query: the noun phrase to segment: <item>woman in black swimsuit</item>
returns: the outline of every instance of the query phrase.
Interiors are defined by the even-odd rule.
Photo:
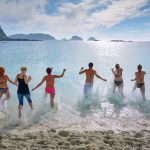
[[[8,80],[11,84],[18,85],[15,83],[11,80],[10,80],[8,76],[3,73],[5,73],[5,69],[2,67],[0,67],[0,97],[1,107],[2,111],[4,108],[4,104],[5,100],[11,99],[10,98],[10,94],[9,89],[7,83]],[[6,97],[2,99],[3,94],[7,96]]]
[[[118,88],[121,95],[124,97],[123,91],[123,87],[124,87],[122,75],[123,70],[118,63],[117,65],[116,63],[115,68],[116,69],[112,68],[112,72],[114,76],[114,87],[113,92],[115,92],[116,88]]]
[[[32,111],[33,109],[32,102],[30,92],[28,85],[28,84],[31,80],[31,76],[27,77],[26,73],[27,69],[26,67],[21,67],[21,73],[16,76],[16,78],[15,82],[18,83],[18,88],[17,93],[19,101],[19,107],[18,105],[19,113],[19,118],[21,118],[21,111],[23,107],[23,98],[25,97],[27,100]]]

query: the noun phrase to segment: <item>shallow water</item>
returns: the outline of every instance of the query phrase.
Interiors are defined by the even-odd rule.
[[[148,62],[150,58],[150,42],[136,42],[122,43],[100,42],[52,41],[24,42],[0,42],[0,65],[5,67],[7,73],[11,79],[15,79],[16,74],[19,73],[19,69],[21,65],[26,65],[28,68],[28,73],[33,78],[30,84],[30,88],[32,88],[39,82],[45,74],[45,70],[48,66],[53,67],[53,74],[60,74],[64,68],[68,68],[64,78],[56,80],[56,97],[55,101],[56,103],[54,112],[51,112],[49,105],[49,97],[45,101],[44,94],[44,85],[32,93],[32,97],[35,109],[31,114],[25,99],[25,103],[23,113],[23,124],[31,125],[39,124],[53,128],[82,128],[86,129],[105,128],[113,129],[146,128],[150,123],[149,119],[150,109],[150,93],[148,92],[150,89],[149,74],[150,66]],[[92,61],[94,63],[94,67],[101,76],[107,78],[108,82],[106,83],[95,78],[94,92],[92,97],[87,100],[82,97],[84,82],[84,75],[79,77],[78,72],[82,66],[86,68],[88,63]],[[147,73],[145,78],[146,84],[146,94],[147,102],[143,103],[138,89],[135,94],[131,93],[134,83],[130,81],[134,76],[137,64],[142,64],[144,69]],[[124,70],[123,74],[124,80],[124,90],[126,98],[122,99],[118,94],[112,94],[112,90],[113,76],[110,69],[118,62]],[[16,87],[9,85],[12,97],[7,103],[6,109],[7,115],[3,114],[0,114],[1,118],[7,118],[7,124],[16,124],[17,120],[17,108],[18,102],[16,94]]]

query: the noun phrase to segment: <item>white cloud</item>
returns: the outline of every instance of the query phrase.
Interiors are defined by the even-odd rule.
[[[90,18],[89,21],[94,24],[98,26],[103,25],[101,26],[107,27],[111,27],[127,19],[140,16],[144,14],[145,12],[144,10],[142,11],[139,9],[143,6],[149,1],[145,0],[121,0],[119,1],[112,1],[114,2],[110,5],[108,5],[107,9],[104,10],[100,12],[93,13]]]
[[[84,37],[91,36],[91,35],[100,36],[98,32],[97,33],[97,28],[104,27],[109,28],[127,19],[143,15],[150,10],[140,10],[140,8],[147,4],[148,0],[90,0],[83,0],[77,4],[69,3],[64,3],[58,8],[54,14],[47,14],[45,11],[45,6],[49,4],[47,0],[0,0],[0,21],[3,25],[7,25],[10,29],[14,28],[18,32],[24,31],[25,32],[41,32],[50,33],[57,37],[70,36],[74,34],[78,35],[78,34]]]
[[[146,26],[150,26],[150,22],[146,22],[145,24]]]

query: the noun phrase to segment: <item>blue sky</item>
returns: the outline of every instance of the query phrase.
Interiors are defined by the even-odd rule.
[[[82,37],[86,39],[92,36],[96,37],[98,39],[106,40],[113,39],[136,40],[150,40],[150,0],[0,0],[0,23],[5,31],[7,35],[19,33],[47,33],[52,35],[59,39],[64,37],[69,38],[73,35],[77,35]]]

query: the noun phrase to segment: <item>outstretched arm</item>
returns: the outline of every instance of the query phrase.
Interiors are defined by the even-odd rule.
[[[66,71],[66,69],[64,69],[61,75],[54,75],[55,78],[62,78],[64,75]]]
[[[95,72],[95,76],[100,79],[104,81],[108,81],[107,80],[98,75],[96,71]]]
[[[7,80],[12,84],[18,86],[17,83],[16,83],[11,80],[10,79],[7,75]]]
[[[86,70],[82,67],[80,71],[79,72],[80,75],[86,72]]]
[[[130,80],[132,81],[136,81],[136,72],[135,74],[135,78],[133,79]]]
[[[34,88],[31,90],[33,91],[42,85],[45,81],[45,76],[40,83]]]

